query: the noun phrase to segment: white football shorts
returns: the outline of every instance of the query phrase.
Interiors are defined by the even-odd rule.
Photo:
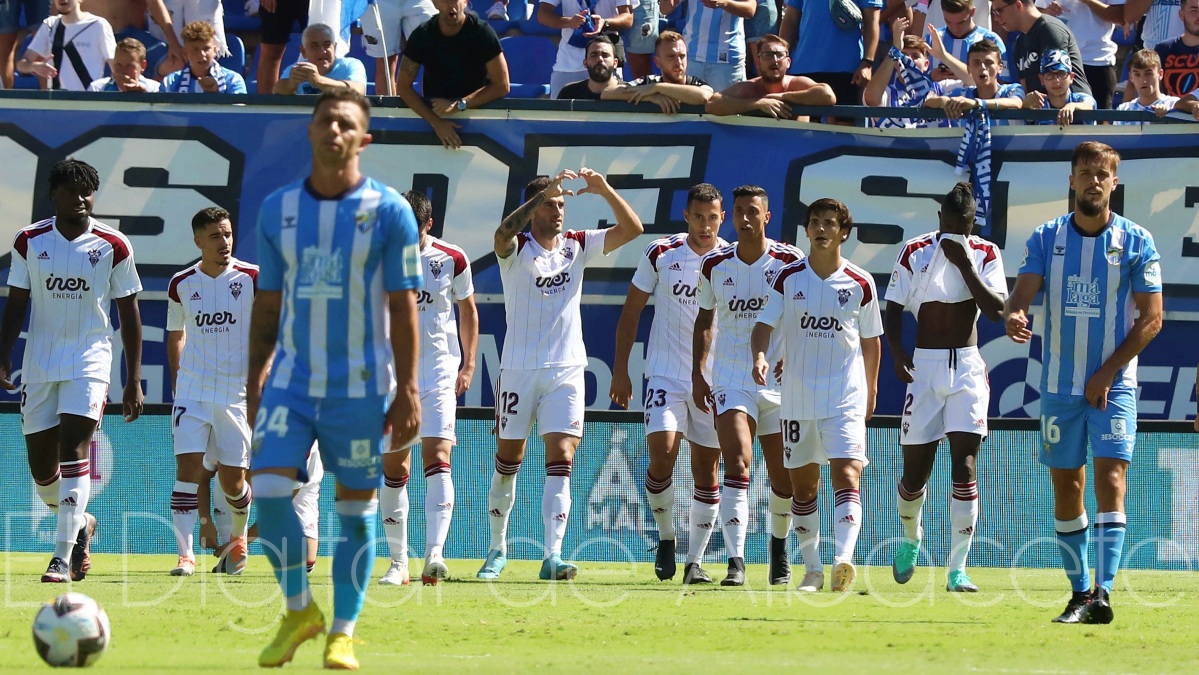
[[[361,26],[364,38],[364,48],[367,55],[376,58],[384,58],[383,46],[385,42],[387,55],[400,54],[402,45],[401,34],[404,41],[420,25],[436,15],[437,11],[431,0],[378,0],[377,5],[384,28],[383,41],[379,40],[380,33],[373,9],[369,8],[361,15]]]
[[[865,467],[869,462],[866,455],[866,428],[864,416],[854,414],[813,420],[795,420],[781,419],[780,426],[783,434],[784,454],[784,468],[795,469],[812,464],[825,465],[832,459],[859,460]]]
[[[61,414],[74,415],[100,421],[108,398],[109,383],[96,379],[82,378],[82,379],[42,383],[23,384],[21,394],[21,411],[22,433],[27,436],[59,426]]]
[[[585,388],[585,367],[574,366],[528,369],[501,369],[496,389],[496,420],[498,437],[505,440],[524,440],[530,435],[534,421],[539,425],[539,434],[561,433],[582,438]]]
[[[694,404],[691,383],[676,379],[656,376],[651,376],[648,380],[645,392],[644,405],[644,415],[647,435],[659,432],[680,432],[690,443],[714,449],[720,447],[715,429],[713,412],[705,413]]]
[[[421,421],[419,435],[403,448],[393,450],[388,442],[384,446],[384,454],[406,450],[418,444],[425,438],[436,438],[448,440],[453,444],[457,444],[456,433],[456,410],[457,402],[452,385],[420,393]]]
[[[183,400],[178,400],[173,404],[172,417],[175,454],[204,453],[208,465],[218,464],[233,467],[248,468],[251,430],[247,420],[247,408],[245,400],[230,405]]]
[[[761,388],[754,390],[726,389],[722,388],[713,391],[713,399],[715,403],[715,412],[717,416],[731,410],[738,410],[744,412],[755,420],[758,438],[779,433],[781,391],[776,389]]]
[[[989,400],[989,382],[985,363],[976,346],[953,349],[916,349],[913,354],[914,380],[907,388],[901,419],[900,445],[920,445],[940,440],[950,432],[964,432],[977,434],[984,437],[988,434],[987,415]]]
[[[309,453],[306,469],[309,476],[309,481],[301,485],[293,497],[293,504],[302,526],[305,538],[319,539],[319,506],[320,488],[324,472],[318,448],[315,443]]]

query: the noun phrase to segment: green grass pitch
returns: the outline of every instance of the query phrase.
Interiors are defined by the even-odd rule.
[[[860,568],[854,593],[805,595],[767,586],[765,566],[750,566],[747,588],[683,587],[676,582],[657,582],[650,565],[584,563],[575,582],[546,583],[536,580],[539,562],[511,561],[499,583],[475,580],[479,560],[449,561],[452,579],[436,587],[380,587],[374,582],[386,568],[386,560],[377,561],[355,648],[365,672],[570,672],[753,673],[752,669],[812,668],[834,673],[1140,673],[1195,672],[1199,665],[1196,630],[1199,625],[1199,574],[1137,571],[1122,574],[1112,598],[1117,620],[1109,626],[1057,625],[1049,622],[1065,605],[1067,585],[1059,570],[977,569],[970,572],[983,591],[975,596],[945,593],[943,568],[921,568],[909,585],[896,586],[887,568]],[[97,599],[110,615],[114,639],[95,669],[166,673],[255,671],[258,650],[270,639],[279,609],[278,589],[264,557],[254,557],[245,575],[233,578],[201,573],[183,580],[167,576],[175,556],[96,555],[88,580],[70,586]],[[0,670],[19,673],[46,669],[33,650],[30,629],[38,605],[69,587],[40,584],[46,554],[0,553],[4,572],[4,610],[0,615]],[[322,557],[313,576],[315,600],[331,619],[330,559]],[[315,670],[321,666],[322,640],[304,644],[287,670]],[[707,566],[717,579],[723,576],[723,564]]]

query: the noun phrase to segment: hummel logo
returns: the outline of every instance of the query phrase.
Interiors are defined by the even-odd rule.
[[[191,295],[190,300],[193,301],[197,301],[201,300],[201,295],[197,292],[195,292]]]
[[[677,262],[670,264],[669,269],[671,271],[681,271],[681,265]]]
[[[729,277],[724,280],[723,285],[726,286],[733,286],[736,284],[735,283],[731,277]]]
[[[39,260],[49,260],[48,252],[44,251],[37,256],[38,261]]]
[[[839,520],[838,523],[853,524],[856,522],[852,515],[847,515]]]
[[[797,291],[793,297],[794,300],[804,300],[807,298],[806,297],[802,291]]]

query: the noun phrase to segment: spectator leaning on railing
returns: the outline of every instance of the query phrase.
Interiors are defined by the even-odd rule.
[[[1199,0],[1183,0],[1179,12],[1183,26],[1181,34],[1153,47],[1161,59],[1163,81],[1162,88],[1165,93],[1174,96],[1182,96],[1199,87]]]
[[[973,83],[954,90],[943,96],[929,95],[923,105],[930,108],[942,108],[951,120],[959,119],[980,106],[989,110],[1015,110],[1022,107],[1025,91],[1018,83],[1000,84],[998,77],[1001,67],[999,47],[988,40],[982,40],[972,45],[968,52],[968,72]],[[993,125],[1008,125],[1012,120],[992,120]]]
[[[1041,9],[1047,14],[1062,19],[1076,39],[1089,86],[1099,109],[1110,109],[1119,73],[1116,64],[1117,45],[1113,39],[1113,33],[1117,25],[1123,22],[1124,0],[1039,0]]]
[[[92,82],[103,75],[105,63],[113,57],[116,42],[111,26],[105,19],[81,10],[81,0],[57,0],[58,15],[43,20],[16,69],[21,73],[37,75],[42,81],[43,88],[72,91],[86,91]]]
[[[94,92],[154,93],[160,90],[160,82],[144,77],[143,73],[147,67],[145,46],[135,38],[125,38],[116,45],[114,57],[110,63],[112,75],[92,82],[88,90]]]
[[[166,76],[163,81],[162,91],[172,93],[213,93],[246,94],[247,90],[243,77],[234,71],[222,68],[217,61],[218,45],[213,27],[208,23],[197,21],[184,26],[183,41],[188,63],[180,70]]]
[[[746,63],[745,22],[753,17],[757,9],[757,0],[659,0],[659,11],[666,16],[685,1],[687,16],[684,31],[689,56],[688,73],[707,82],[716,90],[726,89],[733,84],[746,80]]]
[[[680,104],[705,105],[713,93],[713,89],[703,80],[687,74],[688,59],[686,42],[682,35],[674,31],[664,31],[657,38],[654,58],[662,75],[649,75],[628,83],[621,83],[612,88],[605,88],[600,95],[603,100],[620,100],[635,103],[647,102],[658,105],[665,114],[677,112]]]
[[[407,105],[431,126],[446,148],[458,148],[462,144],[457,132],[459,125],[450,120],[454,115],[506,96],[510,89],[508,67],[495,31],[475,14],[467,12],[468,0],[436,0],[437,15],[414,30],[404,49],[397,82],[397,93]],[[424,98],[417,94],[414,87],[416,76],[423,65],[424,71],[422,90]]]
[[[777,35],[767,35],[760,39],[756,65],[760,76],[733,85],[722,91],[714,93],[706,106],[707,112],[717,115],[729,115],[757,111],[776,119],[796,119],[807,122],[807,117],[797,117],[793,112],[791,105],[829,106],[837,102],[833,90],[828,84],[818,83],[807,77],[787,74],[790,56],[787,43]]]
[[[304,60],[291,65],[283,73],[274,90],[274,94],[317,94],[342,88],[349,88],[365,94],[367,81],[364,65],[358,59],[348,56],[337,58],[336,53],[337,38],[332,28],[325,24],[310,24],[302,34],[301,54]]]
[[[1017,39],[1013,48],[1016,61],[1017,76],[1025,91],[1044,91],[1040,83],[1039,68],[1042,55],[1052,49],[1062,49],[1070,55],[1074,80],[1071,90],[1091,94],[1091,89],[1087,81],[1078,44],[1068,27],[1060,19],[1042,14],[1030,0],[995,0],[992,9],[992,16],[1008,31],[1018,31],[1023,34]]]
[[[1129,83],[1135,90],[1136,97],[1121,104],[1117,109],[1123,111],[1144,111],[1154,113],[1158,118],[1163,117],[1178,106],[1180,110],[1191,112],[1185,104],[1180,105],[1180,97],[1161,93],[1162,72],[1160,59],[1156,51],[1149,49],[1143,49],[1134,53],[1129,60]],[[1114,123],[1120,125],[1140,125],[1142,121],[1121,121]]]
[[[615,74],[618,66],[613,43],[607,35],[599,35],[588,43],[584,64],[587,69],[588,78],[568,84],[558,92],[557,99],[572,99],[601,100],[603,92],[616,88],[620,82]]]
[[[864,89],[870,81],[879,40],[879,16],[884,0],[794,0],[786,0],[786,7],[780,29],[780,36],[794,46],[789,73],[803,75],[831,86],[839,105],[862,106]],[[841,119],[841,123],[852,124],[853,120]]]
[[[1056,120],[1038,120],[1035,124],[1045,125],[1056,124],[1064,126],[1074,123],[1074,112],[1080,110],[1096,110],[1096,100],[1089,94],[1072,91],[1071,86],[1073,79],[1069,57],[1065,50],[1048,50],[1041,58],[1039,81],[1046,92],[1037,91],[1027,92],[1023,102],[1023,108],[1032,110],[1054,109],[1059,111]]]

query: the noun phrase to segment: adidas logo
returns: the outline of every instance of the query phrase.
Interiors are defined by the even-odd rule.
[[[568,514],[564,513],[558,513],[553,518],[555,521],[564,522],[568,520]]]
[[[958,531],[959,534],[966,535],[973,535],[974,531],[974,526],[970,526]]]
[[[670,264],[669,269],[671,271],[681,271],[681,265],[677,262]]]
[[[735,283],[731,277],[728,277],[724,280],[723,285],[726,286],[733,286],[736,284]]]
[[[837,522],[853,525],[856,521],[852,515],[847,515]]]
[[[736,519],[735,517],[725,523],[727,525],[740,525],[741,521],[737,517]]]
[[[709,522],[707,523],[700,523],[695,526],[702,530],[712,530],[714,527],[714,523]]]
[[[491,509],[488,514],[492,517],[501,517],[501,511],[498,509]]]
[[[453,507],[453,502],[445,502],[443,503],[438,503],[436,507],[447,510]]]
[[[197,292],[195,292],[191,295],[190,300],[194,301],[198,301],[201,300],[201,295]]]
[[[794,529],[795,532],[799,534],[805,534],[809,533],[809,529],[805,527],[801,526],[796,526]]]
[[[900,518],[904,521],[910,521],[914,519],[914,517],[910,516],[902,516],[901,514]]]
[[[75,497],[69,496],[60,501],[59,506],[76,506],[77,504]]]
[[[44,251],[37,256],[38,261],[39,260],[49,260],[48,252]]]
[[[793,299],[796,300],[804,300],[807,298],[806,297],[802,291],[798,291],[794,294]]]
[[[659,508],[654,508],[652,509],[652,513],[657,514],[661,514],[666,512],[666,509],[661,507],[657,507]]]
[[[388,517],[383,520],[384,524],[395,525],[393,524],[398,524],[401,522],[400,521],[394,518],[393,518]]]

